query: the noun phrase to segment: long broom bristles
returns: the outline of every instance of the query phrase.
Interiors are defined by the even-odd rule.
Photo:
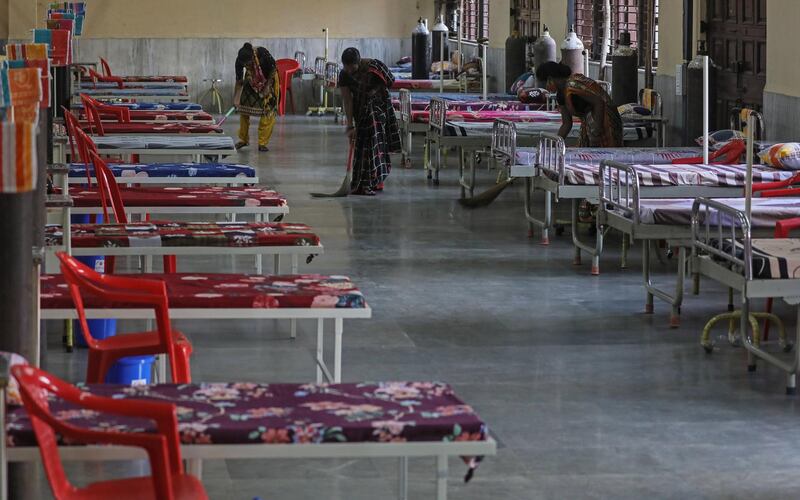
[[[481,193],[470,198],[465,198],[459,199],[459,203],[466,208],[478,208],[487,206],[493,202],[507,187],[513,183],[513,177],[499,182],[492,187]]]
[[[349,195],[351,189],[352,175],[352,166],[354,151],[354,140],[350,144],[346,174],[346,176],[338,190],[333,193],[310,193],[312,197],[318,198],[339,197],[345,197]]]

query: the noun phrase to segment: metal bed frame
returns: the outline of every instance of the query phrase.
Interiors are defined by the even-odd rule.
[[[474,193],[476,164],[481,153],[487,153],[491,159],[492,146],[495,142],[495,125],[491,135],[455,136],[444,135],[447,124],[447,102],[440,98],[432,98],[430,105],[430,117],[425,141],[427,157],[429,157],[427,178],[432,180],[434,185],[439,185],[439,170],[443,168],[442,155],[442,148],[454,147],[458,149],[459,155],[459,184],[461,189],[460,198],[465,198],[468,190],[470,198]],[[515,140],[519,141],[521,146],[532,146],[538,143],[539,139],[535,134],[517,134],[515,125],[514,132]],[[495,120],[507,123],[514,123],[504,120]],[[435,147],[435,162],[433,159]]]
[[[236,154],[236,150],[233,146],[229,149],[147,149],[133,148],[135,149],[119,148],[111,148],[105,147],[101,144],[96,144],[98,154],[105,155],[117,155],[128,156],[132,155],[147,156],[188,156],[196,163],[203,163],[203,158],[208,158],[213,162],[218,162],[226,156]]]
[[[436,500],[446,500],[449,470],[448,459],[452,457],[471,456],[496,456],[497,442],[489,436],[485,441],[454,441],[359,443],[291,444],[181,444],[181,452],[189,473],[201,479],[204,460],[249,459],[281,459],[398,458],[397,499],[404,500],[408,499],[408,458],[435,457]],[[3,433],[0,443],[0,500],[8,499],[8,462],[34,462],[40,459],[40,452],[37,446],[8,447],[6,440],[6,392],[10,378],[9,367],[6,359],[0,359],[0,427]],[[84,446],[59,446],[61,460],[95,462],[131,460],[147,460],[144,450],[129,447],[88,445]]]
[[[114,177],[118,184],[123,185],[170,185],[193,186],[224,185],[231,186],[254,185],[259,183],[259,177],[200,177],[196,176],[174,177],[137,177]],[[87,181],[85,176],[81,177],[68,177],[69,184],[86,184]],[[96,184],[96,178],[91,176],[92,183]]]
[[[758,279],[753,277],[752,260],[752,234],[750,224],[744,213],[721,203],[705,198],[697,198],[693,206],[691,233],[692,247],[692,271],[696,277],[703,275],[741,293],[741,320],[742,344],[747,351],[748,371],[755,371],[757,357],[775,366],[786,373],[786,393],[792,395],[796,393],[796,377],[800,367],[800,349],[796,349],[791,362],[786,362],[760,348],[757,334],[751,334],[750,330],[751,322],[750,299],[783,298],[792,305],[798,305],[797,297],[800,297],[800,279]],[[722,242],[727,239],[734,240],[741,237],[743,251],[743,255],[738,257],[734,244],[729,252],[723,249]],[[798,321],[796,342],[800,342],[800,322]],[[714,211],[719,214],[713,221],[711,215]],[[800,320],[800,306],[798,306],[798,320]]]
[[[165,94],[161,95],[157,94],[124,94],[124,95],[108,93],[107,94],[94,93],[90,96],[99,101],[133,102],[190,102],[190,95],[187,93],[183,95],[175,94]],[[72,99],[76,99],[77,95],[73,94]]]
[[[309,116],[314,114],[321,116],[330,113],[334,113],[334,121],[337,122],[339,117],[342,113],[342,107],[335,107],[335,94],[337,89],[339,68],[338,63],[330,62],[324,57],[316,57],[314,65],[314,80],[318,82],[320,87],[319,94],[319,106],[309,106],[307,113]],[[332,101],[327,100],[330,94]]]
[[[657,297],[671,306],[670,327],[678,327],[680,323],[680,308],[683,300],[687,250],[691,245],[691,226],[685,225],[644,223],[640,220],[641,208],[640,201],[644,199],[683,198],[705,197],[709,198],[742,197],[743,187],[713,186],[640,186],[638,177],[635,167],[610,160],[603,160],[600,165],[599,205],[597,215],[597,251],[602,252],[604,233],[609,229],[620,231],[628,242],[642,240],[642,274],[646,295],[645,313],[653,313],[653,298]],[[670,293],[659,288],[653,283],[650,266],[651,247],[652,241],[667,240],[673,247],[678,246],[678,267],[674,292]],[[627,245],[623,243],[622,262],[623,269],[627,266]],[[773,230],[764,230],[764,236],[771,236]],[[694,292],[698,293],[699,282],[694,282]]]

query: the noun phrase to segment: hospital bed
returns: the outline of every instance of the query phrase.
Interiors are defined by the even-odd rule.
[[[73,99],[78,98],[80,93],[84,93],[100,101],[134,101],[157,102],[189,102],[190,98],[187,91],[175,89],[149,89],[145,88],[139,89],[92,89],[82,88],[73,93]]]
[[[447,500],[448,458],[467,457],[469,479],[482,458],[496,453],[496,443],[489,435],[486,423],[445,384],[434,382],[389,382],[333,384],[261,384],[235,383],[195,383],[183,385],[158,384],[133,388],[114,385],[91,385],[84,388],[96,395],[117,399],[146,399],[175,404],[188,410],[179,414],[178,430],[181,443],[181,452],[191,474],[201,478],[203,460],[245,459],[398,458],[398,499],[408,499],[408,458],[435,457],[436,499]],[[35,435],[23,406],[9,406],[0,415],[3,437],[0,447],[3,468],[0,487],[7,492],[6,462],[34,462],[40,458]],[[122,432],[138,430],[143,421],[108,414],[74,411],[75,406],[60,400],[50,402],[50,410],[78,427],[113,426]],[[95,462],[146,459],[142,449],[116,446],[76,445],[58,443],[62,460]],[[9,380],[8,363],[4,358],[0,363],[0,396],[4,401]],[[350,412],[369,407],[375,414],[369,418],[351,419]],[[284,414],[256,413],[253,408],[289,409]],[[304,429],[294,422],[297,416],[310,423]],[[412,403],[417,411],[409,413],[406,408]],[[231,415],[247,416],[239,420],[231,419]]]
[[[253,167],[241,164],[211,163],[159,163],[115,164],[111,163],[107,165],[112,171],[118,184],[137,185],[157,184],[190,185],[202,186],[215,185],[253,185],[258,184],[259,180]],[[86,184],[88,180],[95,184],[94,169],[90,165],[88,175],[86,165],[82,163],[72,163],[67,165],[70,184]]]
[[[126,256],[145,257],[144,272],[152,271],[152,256],[249,255],[256,256],[256,269],[258,274],[262,273],[261,256],[270,254],[273,258],[273,272],[279,274],[282,255],[291,258],[291,272],[296,273],[299,267],[299,256],[306,256],[306,263],[324,252],[318,236],[307,225],[260,222],[203,222],[146,221],[123,224],[71,224],[69,243],[72,256]],[[46,225],[45,230],[45,243],[48,256],[65,249],[64,232],[61,225]]]
[[[646,294],[645,312],[653,313],[653,298],[657,297],[671,306],[670,326],[677,327],[680,323],[680,310],[683,300],[687,250],[691,245],[691,215],[695,196],[713,198],[733,209],[744,209],[743,197],[746,171],[746,165],[672,165],[661,169],[656,166],[627,165],[603,159],[599,171],[600,185],[597,218],[597,256],[602,250],[603,233],[608,229],[620,231],[629,241],[642,241],[642,273]],[[769,236],[774,232],[775,222],[781,219],[800,215],[800,198],[757,198],[753,200],[753,217],[751,228],[760,235]],[[674,292],[668,292],[656,286],[651,276],[651,244],[663,240],[678,248],[677,275]],[[753,170],[753,182],[771,182],[792,178],[793,172],[756,166]],[[623,265],[626,251],[623,246]]]
[[[794,354],[788,362],[765,350],[761,345],[757,332],[751,332],[751,299],[781,298],[790,305],[799,306],[800,281],[792,270],[797,269],[800,241],[796,238],[757,238],[753,233],[753,227],[744,212],[719,200],[699,198],[693,202],[691,234],[692,252],[692,272],[697,276],[704,276],[741,293],[740,327],[742,343],[747,352],[748,371],[755,371],[757,359],[761,359],[786,373],[786,394],[796,394],[796,375],[800,367],[800,350],[796,349]],[[800,322],[798,322],[796,342],[800,342]],[[792,220],[790,226],[798,221]]]
[[[208,273],[145,273],[132,276],[164,281],[167,286],[170,319],[219,320],[245,319],[252,320],[314,320],[317,325],[317,381],[340,382],[342,377],[342,340],[345,320],[371,318],[372,312],[363,295],[346,276],[327,276],[314,274],[262,275]],[[41,277],[41,306],[43,319],[77,319],[77,314],[62,274],[46,274]],[[128,320],[135,319],[154,319],[153,310],[118,304],[110,304],[95,296],[90,296],[84,305],[88,319],[114,318]],[[325,363],[323,356],[326,325],[331,320],[334,325],[334,362],[330,370]]]
[[[204,158],[208,158],[210,162],[218,162],[222,158],[236,153],[233,137],[216,134],[185,134],[177,136],[167,135],[127,135],[95,136],[91,137],[97,147],[98,153],[104,155],[129,155],[150,156],[155,155],[188,156],[192,157],[194,162],[200,163]]]

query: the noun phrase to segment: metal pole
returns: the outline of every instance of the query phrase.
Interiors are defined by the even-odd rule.
[[[463,7],[463,0],[461,0],[457,12],[457,37],[458,59],[457,63],[459,74],[462,70],[463,56],[462,39],[462,30],[461,23],[462,25]]]
[[[745,217],[749,225],[751,222],[752,186],[753,167],[754,155],[754,129],[755,121],[753,115],[749,114],[747,120],[747,127],[746,138],[747,142],[746,155],[747,166],[746,175]]]
[[[487,63],[488,42],[480,44],[483,49],[482,66],[482,95],[483,101],[487,101],[487,80],[488,82],[487,73]]]
[[[440,93],[444,93],[444,44],[446,43],[446,39],[447,31],[439,31],[440,41],[440,73]]]
[[[702,56],[703,64],[703,138],[703,161],[704,165],[708,165],[709,161],[709,57],[706,55]]]

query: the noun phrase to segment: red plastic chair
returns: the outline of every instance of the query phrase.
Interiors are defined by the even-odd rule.
[[[104,58],[100,57],[99,59],[101,64],[101,68],[104,77],[112,77],[114,76],[111,71],[110,67],[108,63]]]
[[[279,101],[279,115],[285,115],[287,95],[292,95],[292,90],[291,85],[292,75],[300,69],[300,63],[294,59],[290,59],[280,59],[276,61],[277,68],[279,75],[280,98]],[[292,112],[294,112],[293,98],[289,101],[292,108]]]
[[[96,151],[89,151],[88,155],[94,168],[101,200],[101,205],[103,210],[104,220],[110,221],[108,209],[109,204],[111,206],[116,222],[120,224],[128,224],[128,220],[120,190],[112,171],[108,167],[103,159],[99,156]],[[172,255],[165,255],[163,258],[164,273],[173,273],[177,272],[177,263],[176,256]],[[114,268],[115,260],[112,256],[106,259],[106,268],[107,272],[112,273]],[[86,140],[91,140],[87,136]]]
[[[207,494],[202,484],[197,478],[183,472],[175,404],[142,400],[118,400],[97,396],[81,390],[46,372],[31,366],[13,366],[11,372],[18,382],[22,399],[36,436],[44,468],[54,497],[60,500],[113,499],[117,500],[134,499],[178,500],[189,499],[208,499]],[[74,442],[89,444],[108,444],[146,449],[151,467],[151,476],[138,477],[98,482],[79,488],[70,483],[65,473],[57,447],[57,435]],[[86,409],[103,413],[148,419],[156,423],[158,431],[153,433],[102,431],[75,426],[59,419],[49,411],[47,393]]]
[[[75,305],[84,338],[89,348],[87,375],[87,383],[102,383],[108,371],[117,360],[124,357],[163,354],[168,355],[173,383],[191,383],[190,358],[192,351],[191,343],[181,332],[172,329],[168,309],[168,302],[166,286],[162,281],[98,273],[64,252],[58,252],[57,256],[61,263],[61,270],[69,287],[70,293]],[[155,313],[157,330],[138,333],[127,333],[114,336],[101,340],[94,339],[91,335],[86,320],[83,297],[84,293],[98,297],[105,301],[152,308]]]

